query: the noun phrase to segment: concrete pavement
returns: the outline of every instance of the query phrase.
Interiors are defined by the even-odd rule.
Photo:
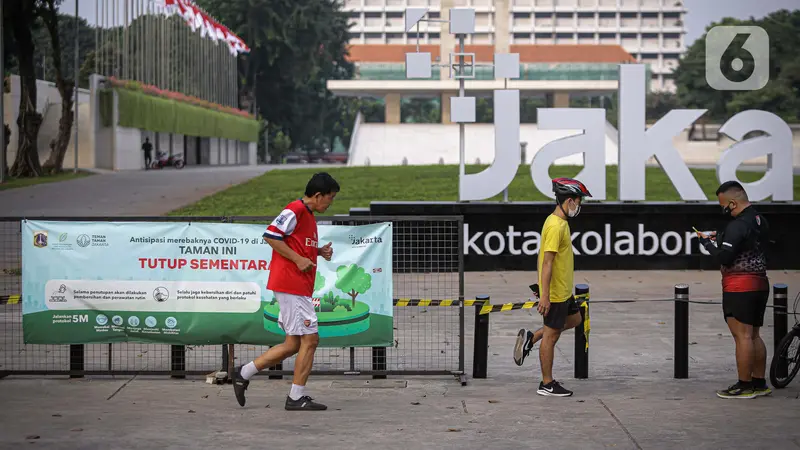
[[[237,166],[229,167],[170,169],[100,174],[73,180],[36,185],[28,187],[0,191],[0,216],[32,217],[45,215],[54,216],[114,216],[161,215],[229,187],[243,182],[271,170],[271,166]]]
[[[540,378],[537,349],[521,368],[512,363],[511,352],[518,328],[541,326],[541,318],[529,309],[491,314],[488,379],[471,379],[464,388],[451,377],[392,376],[387,380],[370,380],[360,377],[312,377],[308,388],[312,396],[330,406],[323,413],[289,413],[282,409],[291,379],[271,380],[259,375],[251,382],[246,408],[238,407],[230,386],[207,385],[200,379],[175,380],[153,376],[90,377],[74,380],[43,377],[10,377],[0,381],[0,448],[32,442],[39,448],[209,448],[223,446],[237,448],[299,448],[303,447],[413,449],[619,448],[623,449],[746,448],[800,449],[800,380],[768,397],[746,400],[721,400],[713,392],[735,381],[733,343],[725,327],[719,305],[690,305],[690,379],[673,380],[674,307],[672,302],[599,303],[611,299],[670,299],[675,283],[688,283],[693,300],[718,300],[719,273],[696,271],[624,272],[577,272],[576,282],[589,282],[592,294],[590,350],[589,380],[573,379],[574,332],[565,333],[557,347],[554,375],[576,394],[566,399],[540,397],[534,393]],[[400,347],[425,364],[437,364],[429,350],[445,349],[435,317],[436,308],[395,308]],[[530,272],[466,273],[466,297],[489,293],[493,303],[517,301],[526,294]],[[437,288],[437,277],[397,275],[395,288],[399,297]],[[800,288],[800,271],[770,273],[771,283],[789,283],[790,306]],[[473,316],[469,310],[465,320],[466,372],[472,373]],[[325,366],[335,359],[346,366],[346,349],[321,349],[315,361]],[[762,332],[771,359],[773,344],[773,321],[770,309]],[[88,365],[101,370],[104,354],[87,350]],[[167,346],[140,346],[140,352],[169,354]],[[236,351],[241,365],[259,352]],[[52,360],[61,346],[52,346],[42,358]],[[389,366],[403,364],[400,358],[389,357]],[[26,345],[26,361],[37,359]],[[402,339],[410,328],[414,330],[413,340]],[[138,359],[128,351],[119,358]]]
[[[247,407],[241,409],[234,399],[231,386],[212,386],[197,380],[176,381],[137,378],[117,380],[7,380],[0,382],[5,406],[0,414],[0,446],[7,448],[28,443],[38,448],[88,449],[101,448],[224,448],[439,449],[593,449],[597,448],[646,449],[800,448],[800,433],[796,426],[799,403],[795,392],[782,391],[770,397],[744,401],[726,401],[710,397],[716,384],[699,380],[634,383],[624,380],[601,379],[570,383],[581,392],[573,398],[546,398],[535,395],[535,386],[523,383],[505,384],[482,382],[466,387],[455,387],[428,380],[409,380],[405,386],[386,383],[341,380],[315,379],[307,386],[314,396],[329,405],[329,411],[309,413],[283,411],[283,404],[290,382],[255,379],[250,387]]]
[[[521,368],[512,363],[511,352],[518,329],[541,326],[541,319],[532,309],[491,314],[488,379],[472,380],[464,388],[451,377],[394,376],[386,380],[368,380],[361,377],[311,377],[309,393],[331,407],[323,413],[290,413],[281,409],[291,381],[258,376],[251,384],[245,409],[236,404],[231,386],[208,385],[198,378],[175,380],[153,376],[89,377],[71,380],[61,377],[10,377],[0,380],[0,449],[22,444],[67,449],[120,448],[339,448],[426,449],[613,448],[618,449],[753,448],[800,449],[800,379],[769,397],[741,401],[716,399],[714,391],[735,381],[733,346],[718,305],[690,305],[690,379],[673,380],[674,305],[670,302],[599,303],[611,299],[671,299],[674,283],[688,283],[692,299],[719,300],[719,273],[698,271],[607,271],[576,273],[575,283],[589,283],[592,297],[589,380],[573,380],[574,332],[565,333],[557,347],[554,375],[577,395],[564,399],[540,397],[534,393],[540,377],[536,350]],[[187,169],[105,175],[0,192],[0,215],[159,215],[270,169],[261,166],[254,168]],[[459,331],[454,308],[396,308],[398,348],[387,351],[389,368],[452,367]],[[0,306],[0,364],[37,368],[68,367],[68,346],[32,346],[22,343],[19,305]],[[169,366],[169,346],[117,343],[110,358],[104,345],[87,345],[86,369],[104,370],[107,364],[133,370],[166,370]],[[530,295],[527,286],[536,274],[521,272],[466,273],[466,298],[489,293],[493,303],[518,301]],[[395,275],[396,297],[448,297],[458,280],[454,274]],[[213,371],[219,367],[219,348],[197,347],[187,352],[189,369]],[[318,367],[335,369],[348,366],[347,349],[321,349],[315,361]],[[788,283],[791,305],[800,288],[799,271],[771,271],[771,283]],[[465,324],[465,369],[471,375],[474,334],[472,311],[467,309]],[[773,320],[769,309],[762,335],[768,348],[768,364],[773,352]],[[242,345],[236,349],[237,364],[245,363],[264,348]],[[2,275],[0,290],[18,292],[18,276]],[[359,349],[357,367],[371,364]],[[10,236],[18,231],[7,226],[0,234]],[[18,261],[0,261],[0,265],[19,267]]]

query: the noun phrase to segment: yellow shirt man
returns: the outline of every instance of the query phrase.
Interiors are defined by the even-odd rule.
[[[545,252],[556,252],[553,263],[551,277],[549,285],[549,297],[551,303],[563,303],[572,296],[574,273],[574,259],[571,240],[571,234],[568,221],[552,213],[545,221],[543,226],[537,264],[539,289],[543,286],[542,277],[542,269]]]

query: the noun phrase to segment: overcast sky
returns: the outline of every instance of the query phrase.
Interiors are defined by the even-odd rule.
[[[687,10],[686,21],[687,31],[686,42],[688,46],[704,33],[706,26],[727,16],[743,19],[751,17],[760,18],[774,11],[781,9],[800,9],[800,0],[684,0]],[[79,4],[79,14],[93,24],[95,20],[95,2],[103,0],[78,0]],[[63,13],[74,14],[76,0],[64,0],[60,9]],[[164,3],[154,0],[158,3]]]
[[[760,18],[780,9],[786,9],[791,10],[800,9],[800,0],[683,0],[687,10],[686,21],[687,32],[686,37],[687,47],[703,34],[710,23],[718,21],[724,17],[732,17],[742,19],[747,19],[751,17]]]

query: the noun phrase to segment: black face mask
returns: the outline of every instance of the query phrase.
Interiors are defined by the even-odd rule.
[[[731,216],[732,209],[730,207],[730,202],[729,204],[722,208],[722,214],[726,216]]]

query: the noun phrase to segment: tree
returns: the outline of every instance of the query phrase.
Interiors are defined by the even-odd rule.
[[[348,265],[350,266],[343,265],[339,266],[336,271],[337,275],[337,279],[335,287],[350,296],[352,300],[352,306],[355,307],[356,297],[360,294],[366,293],[371,287],[371,277],[364,269],[355,264]]]
[[[14,177],[22,177],[39,176],[42,172],[38,154],[37,138],[44,117],[36,111],[37,96],[36,79],[33,58],[35,48],[32,34],[39,12],[38,2],[34,0],[21,0],[5,3],[4,11],[8,10],[8,22],[10,22],[16,51],[21,88],[19,107],[19,115],[17,121],[19,133],[16,158],[8,174]]]
[[[344,99],[333,96],[326,88],[327,79],[351,79],[354,67],[346,58],[348,37],[349,20],[340,3],[326,0],[201,0],[197,2],[245,41],[251,49],[250,53],[240,57],[241,104],[250,103],[255,99],[261,116],[274,128],[288,134],[295,149],[306,149],[331,142],[329,129],[335,126]],[[343,126],[353,127],[351,123]]]
[[[760,109],[772,112],[789,122],[796,122],[800,116],[800,102],[797,97],[800,92],[800,59],[797,55],[797,49],[800,45],[800,10],[778,10],[761,19],[739,20],[725,17],[720,23],[712,23],[707,29],[719,25],[754,25],[763,28],[769,36],[769,80],[764,88],[753,91],[718,91],[708,85],[705,74],[706,40],[705,34],[690,47],[675,72],[677,88],[678,103],[684,107],[708,109],[707,113],[700,121],[708,120],[723,121],[738,112],[750,109]],[[723,54],[719,64],[724,76],[733,81],[742,81],[753,74],[755,59],[742,47],[748,36],[737,36]],[[731,68],[731,63],[736,57],[744,63],[740,70],[736,71]]]
[[[59,17],[57,10],[56,0],[44,0],[45,6],[42,10],[41,16],[48,31],[53,52],[53,64],[55,72],[55,83],[62,100],[58,134],[55,140],[51,145],[51,152],[43,167],[46,172],[55,173],[62,171],[65,154],[71,137],[74,118],[72,110],[74,103],[74,80],[64,77],[62,69],[62,50],[59,32]]]

